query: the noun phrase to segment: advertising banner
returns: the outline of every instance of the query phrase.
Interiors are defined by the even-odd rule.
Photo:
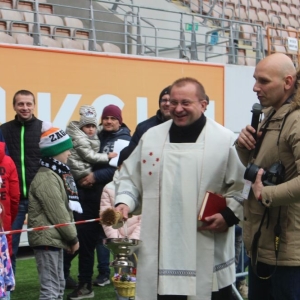
[[[170,60],[121,55],[110,55],[106,53],[95,53],[80,51],[61,50],[56,51],[45,48],[0,45],[0,54],[1,71],[0,78],[0,124],[13,119],[15,115],[12,104],[12,99],[15,92],[22,89],[31,90],[36,96],[36,109],[35,114],[39,119],[53,122],[56,127],[65,128],[70,121],[79,119],[79,106],[84,105],[95,105],[99,120],[104,106],[111,104],[118,105],[122,110],[124,123],[134,132],[136,124],[155,114],[158,107],[158,98],[161,90],[177,79],[183,77],[193,77],[199,80],[204,86],[211,102],[208,108],[207,115],[224,125],[224,66],[178,60]]]

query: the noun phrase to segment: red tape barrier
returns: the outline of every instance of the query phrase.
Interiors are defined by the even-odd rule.
[[[37,231],[44,230],[61,227],[67,226],[75,224],[75,225],[80,224],[82,224],[92,222],[100,221],[100,218],[96,218],[96,219],[85,220],[73,222],[58,224],[55,225],[43,226],[32,228],[18,230],[14,230],[8,231],[0,232],[0,234],[6,234],[4,235],[20,233],[24,232]]]

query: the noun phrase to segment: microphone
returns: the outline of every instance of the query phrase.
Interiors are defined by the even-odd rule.
[[[255,140],[256,140],[257,136],[257,130],[261,113],[262,113],[263,106],[261,104],[257,103],[255,103],[252,107],[252,111],[251,109],[252,115],[251,125],[256,131],[256,132],[252,134]]]

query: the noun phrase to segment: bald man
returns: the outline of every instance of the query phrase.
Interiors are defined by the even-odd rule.
[[[251,188],[248,198],[244,203],[244,240],[247,252],[251,259],[249,270],[249,300],[285,300],[300,299],[300,162],[300,94],[297,89],[300,72],[296,73],[295,67],[289,57],[283,54],[272,54],[258,63],[254,73],[255,83],[253,89],[263,107],[264,117],[258,128],[257,140],[253,139],[254,128],[249,125],[242,130],[235,144],[240,159],[244,165],[248,165],[246,178],[252,182],[248,183]],[[249,166],[249,162],[254,164]]]

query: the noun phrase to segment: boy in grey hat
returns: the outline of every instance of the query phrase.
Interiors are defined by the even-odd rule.
[[[92,172],[92,165],[98,163],[108,163],[109,159],[117,156],[117,153],[113,152],[107,153],[98,153],[100,146],[100,141],[97,135],[97,130],[102,130],[98,126],[97,117],[95,109],[93,106],[85,105],[80,107],[79,113],[80,115],[80,121],[71,121],[66,130],[67,134],[72,138],[73,145],[74,147],[71,151],[71,155],[68,160],[67,164],[70,168],[73,175],[76,181],[86,176]]]

